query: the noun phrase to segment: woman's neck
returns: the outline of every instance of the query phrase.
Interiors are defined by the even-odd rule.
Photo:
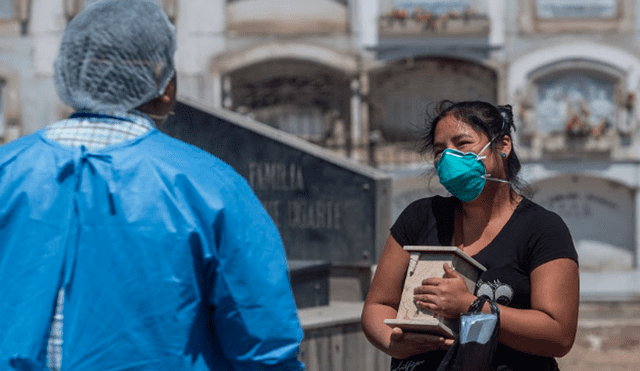
[[[485,189],[476,199],[470,202],[462,202],[462,214],[465,219],[472,219],[489,221],[494,215],[498,215],[504,212],[513,212],[523,197],[514,192],[509,184],[501,183],[491,183],[487,182]]]
[[[456,216],[454,235],[454,244],[462,248],[480,243],[480,249],[499,232],[509,219],[522,198],[522,196],[515,194],[511,189],[508,184],[498,184],[487,189],[475,200],[470,202],[463,202]]]

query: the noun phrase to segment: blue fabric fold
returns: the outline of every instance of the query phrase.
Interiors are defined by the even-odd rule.
[[[0,369],[26,369],[40,365],[43,344],[48,335],[58,288],[65,287],[62,368],[66,370],[119,370],[127,367],[138,370],[300,370],[305,368],[297,359],[302,333],[288,279],[284,250],[276,227],[244,179],[223,162],[209,154],[154,130],[135,140],[93,151],[60,146],[39,133],[0,146],[0,281],[0,344]]]
[[[49,371],[49,369],[39,363],[24,357],[16,356],[10,359],[10,364],[15,370],[20,371]]]

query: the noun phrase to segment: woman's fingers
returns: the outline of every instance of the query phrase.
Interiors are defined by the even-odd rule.
[[[427,284],[425,285],[417,286],[414,290],[414,295],[426,294],[429,295],[437,295],[441,294],[442,289],[439,284],[437,285],[431,284]]]
[[[454,268],[445,263],[443,266],[445,274],[444,273],[444,278],[456,278],[460,276],[458,272],[456,272]]]
[[[447,348],[451,345],[452,341],[443,337],[429,334],[406,332],[403,337],[403,341],[409,343],[418,345],[424,349],[443,349]]]
[[[456,318],[468,308],[473,299],[473,295],[469,290],[466,283],[460,274],[453,269],[449,264],[443,264],[444,274],[443,278],[429,278],[422,281],[422,285],[414,288],[414,302],[419,308],[427,310],[441,316],[448,318]]]
[[[427,351],[446,349],[450,347],[452,342],[440,336],[414,332],[407,332],[397,327],[392,329],[392,332],[390,338],[389,349],[392,349],[396,358],[405,358],[417,354],[423,353]]]
[[[436,304],[440,302],[441,301],[439,297],[439,296],[431,294],[420,294],[418,295],[414,295],[414,300],[415,302],[426,303]]]
[[[433,277],[425,279],[421,282],[423,286],[436,286],[444,282],[443,278],[436,277]]]
[[[444,272],[443,277],[433,277],[422,280],[422,285],[438,285],[442,283],[447,279],[456,278],[461,278],[460,274],[452,267],[449,264],[445,263],[443,265]]]
[[[392,328],[391,339],[393,341],[400,341],[402,338],[404,334],[401,328],[397,327]]]
[[[435,301],[438,299],[428,298],[415,298],[414,301],[417,306],[423,309],[425,309],[429,311],[434,313],[438,313],[442,311],[442,305]]]

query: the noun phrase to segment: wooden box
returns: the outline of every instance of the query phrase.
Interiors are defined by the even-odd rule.
[[[386,324],[395,327],[399,327],[406,331],[429,333],[449,338],[453,338],[457,335],[459,326],[458,320],[451,320],[436,316],[430,311],[420,308],[414,303],[414,289],[419,286],[424,279],[435,277],[443,277],[444,273],[443,265],[446,263],[455,269],[458,273],[462,275],[469,289],[473,294],[479,275],[487,269],[461,250],[452,246],[407,246],[403,248],[410,253],[411,258],[405,281],[397,316],[395,320],[391,319],[385,320]]]

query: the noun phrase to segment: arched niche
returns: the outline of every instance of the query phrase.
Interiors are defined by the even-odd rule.
[[[229,71],[224,76],[224,95],[225,107],[246,115],[284,131],[297,135],[313,142],[317,142],[327,145],[329,141],[345,145],[350,125],[350,114],[351,82],[348,74],[332,67],[311,61],[291,58],[277,58],[264,60]]]
[[[427,110],[435,103],[444,99],[456,101],[465,100],[482,100],[495,103],[497,99],[497,75],[495,71],[478,63],[465,60],[440,57],[421,57],[396,60],[372,71],[370,75],[371,87],[369,101],[370,105],[371,129],[380,131],[385,141],[399,142],[414,141],[416,137],[416,131],[423,128]]]
[[[261,44],[256,43],[243,48],[228,51],[212,59],[210,69],[212,75],[222,76],[229,72],[252,66],[270,60],[283,60],[292,59],[301,60],[323,65],[339,71],[344,74],[354,75],[358,73],[358,57],[356,53],[347,53],[339,51],[335,49],[312,43],[292,42],[266,42]]]
[[[607,149],[611,146],[611,137],[616,133],[626,135],[631,134],[635,128],[635,121],[632,115],[634,94],[627,90],[627,72],[613,65],[599,61],[579,58],[557,61],[540,67],[530,72],[527,76],[526,96],[520,99],[521,107],[520,117],[525,126],[524,135],[561,135],[570,139],[595,140],[609,139]]]
[[[640,60],[634,55],[625,50],[608,45],[591,42],[582,42],[576,41],[569,43],[560,43],[546,47],[538,48],[513,60],[510,64],[506,81],[508,94],[513,97],[525,88],[529,80],[529,76],[534,72],[564,61],[585,61],[598,63],[602,66],[611,66],[620,71],[624,71],[630,91],[636,89],[640,75]]]
[[[578,175],[564,175],[537,181],[532,186],[533,200],[542,206],[560,215],[569,228],[578,252],[581,270],[586,271],[617,271],[632,270],[635,264],[636,250],[635,235],[635,190],[620,183],[592,176]]]
[[[529,153],[533,158],[550,157],[614,157],[625,150],[630,143],[637,126],[636,96],[640,77],[640,59],[626,50],[612,46],[589,41],[577,41],[569,43],[559,43],[536,49],[513,60],[510,64],[506,80],[508,99],[514,107],[518,127],[523,129],[518,132],[519,143],[530,149]],[[609,97],[601,107],[603,112],[612,112],[611,103],[614,104],[615,122],[597,127],[592,131],[587,128],[581,128],[579,120],[565,121],[565,130],[557,133],[547,132],[538,128],[538,98],[544,101],[545,97],[539,97],[536,82],[547,77],[549,82],[564,73],[568,74],[583,80],[598,79],[601,86],[609,84]],[[565,103],[561,103],[549,105],[559,112],[567,111]],[[576,128],[577,135],[566,135],[567,127]],[[556,119],[556,126],[561,126],[562,120]],[[612,84],[614,92],[612,99],[610,94]]]

